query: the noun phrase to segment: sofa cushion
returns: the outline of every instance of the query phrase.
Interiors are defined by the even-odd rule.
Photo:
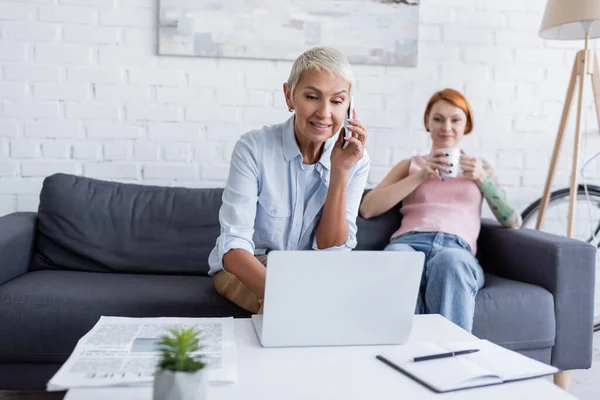
[[[95,272],[208,275],[208,257],[220,232],[218,214],[221,204],[222,189],[195,189],[148,186],[104,181],[64,174],[55,174],[45,179],[40,196],[35,252],[32,261],[32,270],[55,269]]]
[[[555,344],[556,324],[554,310],[554,300],[552,294],[546,290],[538,286],[502,278],[492,274],[485,274],[485,286],[480,290],[476,298],[474,323],[472,333],[479,338],[489,340],[509,349],[518,351],[551,347]]]
[[[0,362],[62,362],[68,357],[78,340],[95,325],[100,316],[159,317],[220,317],[225,316],[250,317],[248,313],[217,294],[212,285],[212,279],[207,277],[92,273],[67,271],[38,271],[26,274],[0,286]]]

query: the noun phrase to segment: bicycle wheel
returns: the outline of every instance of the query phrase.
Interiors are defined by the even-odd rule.
[[[591,243],[598,248],[600,244],[600,192],[600,187],[587,184],[587,196],[583,185],[579,185],[575,201],[574,224],[573,238]],[[546,210],[541,230],[547,232],[562,236],[566,236],[569,199],[570,188],[564,188],[552,192]],[[594,318],[594,331],[600,330],[600,252],[596,252],[596,272]],[[541,201],[541,197],[526,208],[522,213],[523,227],[535,229]]]

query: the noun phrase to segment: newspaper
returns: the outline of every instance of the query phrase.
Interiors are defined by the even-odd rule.
[[[237,368],[235,360],[235,343],[233,325],[233,318],[147,318],[101,317],[95,326],[84,336],[79,341],[70,357],[48,383],[47,390],[65,390],[70,388],[133,385],[147,385],[152,383],[159,357],[158,345],[163,335],[168,334],[170,329],[193,328],[199,332],[199,343],[201,348],[198,352],[207,366],[211,383],[235,383],[237,379]]]

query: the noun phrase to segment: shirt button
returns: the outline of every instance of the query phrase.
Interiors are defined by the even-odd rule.
[[[276,213],[276,209],[275,208],[271,208],[270,210],[271,214],[275,214]]]

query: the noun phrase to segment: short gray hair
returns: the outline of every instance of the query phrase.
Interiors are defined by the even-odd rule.
[[[327,71],[338,75],[348,81],[352,87],[354,80],[354,75],[347,59],[341,51],[328,47],[315,47],[301,54],[295,61],[293,65],[287,82],[290,89],[293,92],[295,86],[299,80],[302,73],[307,70],[311,69],[315,69],[319,71]]]

